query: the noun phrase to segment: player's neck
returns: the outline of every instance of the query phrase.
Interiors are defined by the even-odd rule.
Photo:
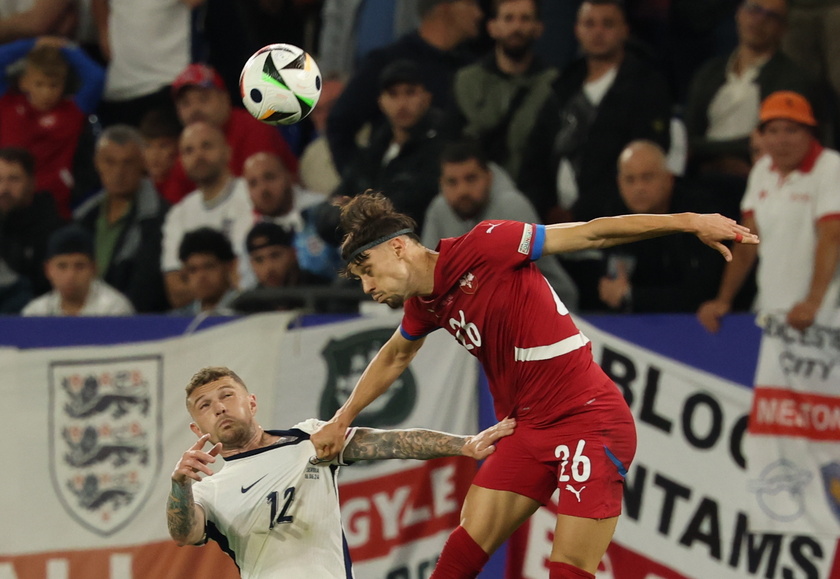
[[[280,438],[264,431],[261,427],[257,427],[253,434],[245,441],[241,443],[233,445],[223,445],[220,455],[225,458],[231,456],[243,453],[248,451],[261,449],[275,443]]]
[[[423,252],[417,272],[417,295],[425,297],[433,294],[434,290],[435,272],[435,268],[440,254],[427,248],[423,248]]]

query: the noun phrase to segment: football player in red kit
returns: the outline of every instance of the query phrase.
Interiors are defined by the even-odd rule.
[[[483,221],[465,236],[441,240],[435,252],[421,245],[410,218],[395,211],[390,201],[378,193],[355,196],[342,210],[341,223],[346,234],[341,249],[347,263],[346,274],[360,280],[366,293],[394,308],[404,307],[403,323],[368,366],[348,400],[312,439],[320,458],[332,457],[341,449],[344,433],[362,409],[384,392],[409,364],[430,332],[442,327],[481,362],[487,375],[497,417],[516,417],[518,427],[514,435],[502,441],[477,474],[463,504],[460,526],[450,535],[431,579],[475,578],[493,551],[559,488],[560,500],[550,565],[550,578],[592,578],[609,543],[620,515],[624,477],[635,453],[636,437],[632,415],[620,392],[594,360],[588,338],[579,331],[562,302],[532,262],[542,255],[604,247],[680,232],[691,232],[730,260],[731,252],[722,242],[758,243],[757,237],[731,219],[716,214],[634,215],[596,219],[590,222],[547,226],[509,221]]]

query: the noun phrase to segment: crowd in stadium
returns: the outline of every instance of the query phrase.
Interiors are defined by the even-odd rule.
[[[653,239],[625,246],[544,257],[537,264],[561,299],[573,312],[695,312],[712,332],[726,313],[755,307],[790,310],[792,325],[806,327],[834,295],[840,240],[840,158],[834,152],[840,119],[840,0],[157,0],[153,3],[98,0],[0,1],[0,254],[0,313],[31,315],[221,314],[302,307],[335,312],[357,309],[356,283],[339,277],[339,206],[368,189],[381,191],[414,220],[424,245],[465,233],[484,219],[556,224],[633,213],[718,212],[745,223],[762,238],[762,246],[738,247],[730,264],[691,235]],[[259,122],[241,107],[238,73],[251,53],[270,43],[293,43],[315,56],[323,77],[321,100],[304,122],[280,127]],[[796,276],[784,274],[789,263],[797,264]]]

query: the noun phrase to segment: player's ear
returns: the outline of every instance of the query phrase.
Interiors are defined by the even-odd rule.
[[[192,422],[190,424],[190,428],[193,433],[199,438],[204,434],[200,429],[196,423]]]
[[[257,409],[257,403],[255,394],[250,394],[249,397],[249,406],[251,413],[252,417],[256,413]]]

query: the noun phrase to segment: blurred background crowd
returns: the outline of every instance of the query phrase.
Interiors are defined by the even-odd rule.
[[[691,235],[663,238],[603,251],[544,257],[537,264],[570,310],[578,312],[696,312],[710,330],[725,313],[761,306],[790,309],[801,302],[828,300],[840,245],[840,164],[834,151],[840,119],[840,0],[75,0],[0,0],[0,313],[31,315],[221,314],[295,308],[323,311],[355,311],[361,295],[355,283],[339,278],[337,205],[366,189],[380,190],[416,220],[424,245],[465,233],[483,219],[560,223],[631,213],[718,212],[750,224],[777,245],[739,256],[730,266]],[[278,128],[257,121],[241,108],[238,73],[251,53],[270,43],[293,43],[314,55],[324,77],[320,103],[303,123]],[[791,296],[792,277],[800,278],[806,296]],[[783,273],[791,259],[800,265],[794,277]]]

